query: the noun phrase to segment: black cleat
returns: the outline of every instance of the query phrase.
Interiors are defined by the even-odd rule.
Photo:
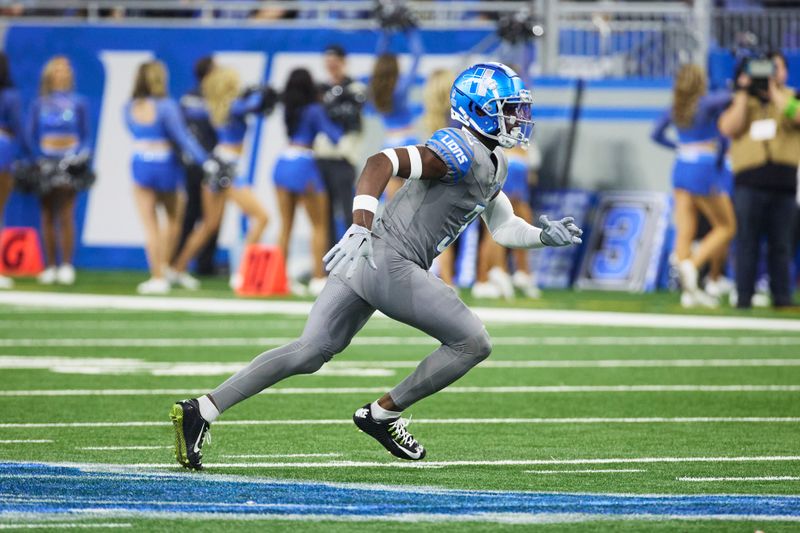
[[[353,416],[353,421],[359,429],[373,437],[387,449],[393,455],[404,460],[420,460],[425,457],[426,451],[406,429],[409,421],[401,418],[388,422],[381,422],[374,419],[371,414],[370,403],[357,410]]]
[[[200,415],[199,404],[196,399],[181,400],[174,404],[169,412],[175,431],[175,455],[177,462],[186,468],[197,470],[203,469],[201,448],[210,437],[210,424]]]

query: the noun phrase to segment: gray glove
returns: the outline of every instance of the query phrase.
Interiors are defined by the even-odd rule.
[[[338,243],[322,258],[326,271],[339,275],[346,265],[350,265],[346,273],[346,278],[350,279],[363,259],[374,269],[378,270],[373,258],[372,235],[371,230],[353,223]]]
[[[566,217],[558,221],[550,221],[546,215],[541,215],[539,221],[542,226],[542,231],[540,235],[540,240],[544,245],[557,247],[583,243],[581,237],[583,231],[575,225],[573,217]]]

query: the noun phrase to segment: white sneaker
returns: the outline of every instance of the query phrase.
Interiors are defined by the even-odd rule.
[[[488,282],[476,282],[473,286],[471,291],[473,298],[496,299],[500,299],[502,295],[499,289],[495,284]]]
[[[296,280],[289,279],[289,288],[292,295],[299,296],[308,296],[308,290],[306,286]]]
[[[771,303],[771,299],[769,293],[760,292],[756,292],[753,296],[751,302],[753,307],[760,307],[762,308],[769,307]]]
[[[681,295],[681,306],[685,308],[690,308],[701,307],[714,309],[719,306],[718,300],[714,297],[701,290],[697,290],[693,292],[687,291],[683,291]]]
[[[513,299],[515,295],[513,282],[511,276],[504,270],[500,267],[493,267],[488,273],[489,282],[497,286],[503,298],[508,299]]]
[[[57,270],[56,275],[56,279],[57,283],[64,285],[72,285],[75,283],[76,273],[74,267],[70,264],[62,264]]]
[[[235,291],[239,290],[242,286],[244,281],[243,276],[239,273],[235,273],[230,276],[229,281],[229,285],[231,289]]]
[[[309,283],[308,288],[308,292],[312,295],[316,297],[321,293],[325,286],[328,278],[312,278]]]
[[[14,282],[12,278],[0,275],[0,290],[5,289],[12,289],[14,286]]]
[[[167,294],[170,292],[170,284],[165,278],[151,278],[146,281],[141,283],[137,287],[137,292],[144,295]]]
[[[512,276],[512,282],[515,288],[521,291],[527,298],[537,299],[541,297],[541,292],[534,282],[534,277],[524,271],[516,271]]]
[[[706,277],[705,290],[708,294],[718,298],[729,294],[736,287],[728,277],[720,276],[716,281]]]
[[[681,260],[678,266],[679,274],[682,287],[683,290],[694,294],[698,289],[698,273],[696,268],[690,259]]]
[[[192,276],[187,272],[180,272],[169,270],[167,276],[168,281],[171,285],[194,291],[199,289],[201,284],[200,281]]]
[[[37,276],[38,283],[45,285],[51,285],[55,283],[57,278],[57,267],[53,266],[48,267],[42,272]]]

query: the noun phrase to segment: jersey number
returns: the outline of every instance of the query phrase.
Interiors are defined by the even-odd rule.
[[[454,235],[449,235],[443,238],[437,245],[437,250],[440,254],[442,252],[455,241],[458,237],[469,225],[476,218],[485,210],[485,206],[478,203],[473,210],[462,217],[462,224]]]

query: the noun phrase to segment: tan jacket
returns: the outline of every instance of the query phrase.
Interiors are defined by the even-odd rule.
[[[800,161],[800,127],[783,115],[783,110],[777,108],[771,101],[764,106],[758,98],[750,96],[747,101],[746,121],[747,130],[733,140],[730,149],[731,160],[734,174],[762,166],[768,163],[773,163],[796,167]],[[777,124],[777,131],[775,137],[769,140],[752,140],[750,133],[750,125],[755,121],[763,119],[774,119]],[[794,90],[790,88],[782,88],[785,93],[794,96]]]

